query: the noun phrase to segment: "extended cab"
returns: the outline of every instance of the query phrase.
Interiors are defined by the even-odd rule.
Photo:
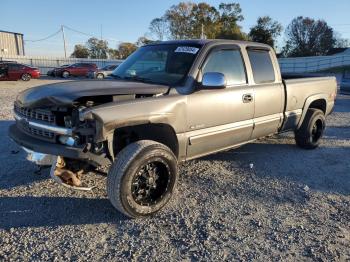
[[[63,82],[34,88],[24,91],[18,95],[14,108],[16,123],[10,127],[9,133],[11,138],[26,149],[37,163],[52,162],[51,176],[57,181],[67,186],[84,189],[89,187],[81,183],[81,175],[91,167],[110,166],[107,179],[107,188],[109,199],[118,210],[130,217],[146,216],[158,211],[165,205],[173,193],[178,175],[178,163],[220,151],[237,147],[259,138],[286,131],[294,131],[296,144],[302,148],[311,149],[318,147],[325,128],[325,118],[333,109],[337,91],[336,79],[332,77],[316,78],[282,79],[279,66],[273,49],[266,45],[256,43],[224,40],[190,40],[164,42],[141,47],[114,71],[112,80]]]

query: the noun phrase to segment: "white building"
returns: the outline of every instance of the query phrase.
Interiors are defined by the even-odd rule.
[[[24,49],[24,45],[23,34],[19,33],[4,31],[0,30],[0,56],[3,55],[21,55],[21,56],[25,55]]]

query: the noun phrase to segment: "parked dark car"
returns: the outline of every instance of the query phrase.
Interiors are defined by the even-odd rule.
[[[106,78],[106,77],[111,75],[114,70],[119,66],[114,64],[112,65],[106,65],[106,66],[102,68],[97,68],[99,69],[89,71],[87,75],[88,78],[93,78],[102,79]]]
[[[14,62],[0,62],[0,80],[8,81],[11,80],[15,80],[13,81],[19,80],[28,81],[32,78],[39,78],[40,76],[40,72],[38,68]]]
[[[55,77],[56,75],[55,74],[55,70],[57,70],[59,68],[64,68],[69,66],[69,64],[64,64],[66,65],[61,65],[60,67],[51,69],[52,70],[47,71],[47,75],[50,76]]]
[[[71,76],[86,76],[89,71],[92,71],[97,69],[97,65],[93,63],[77,63],[64,67],[55,68],[54,71],[55,76],[59,76],[65,78],[67,78]]]

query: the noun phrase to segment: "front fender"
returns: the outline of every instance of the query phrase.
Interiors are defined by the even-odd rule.
[[[145,124],[166,124],[171,126],[177,134],[185,132],[186,123],[187,119],[186,114],[186,96],[166,96],[168,97],[146,98],[142,98],[130,101],[115,103],[109,103],[94,109],[93,107],[87,115],[93,116],[91,117],[96,120],[96,139],[102,141],[106,140],[110,133],[114,132],[115,129],[123,127]]]

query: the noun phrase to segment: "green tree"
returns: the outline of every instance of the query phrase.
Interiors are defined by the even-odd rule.
[[[87,43],[87,47],[89,50],[89,54],[90,58],[107,59],[107,55],[109,50],[108,46],[108,42],[104,40],[100,40],[96,38],[92,37],[93,38],[88,39]]]
[[[76,46],[75,44],[74,50],[70,57],[75,58],[88,58],[89,56],[89,52],[88,47],[87,49],[84,45],[78,44]]]
[[[257,19],[257,23],[255,26],[250,29],[249,36],[251,40],[257,42],[267,44],[273,47],[275,47],[276,39],[279,35],[280,36],[283,29],[282,25],[278,22],[273,20],[272,18],[268,16],[263,16],[265,17],[260,17]]]
[[[139,47],[143,46],[144,45],[150,44],[156,42],[154,41],[149,39],[144,36],[140,37],[139,37],[136,43],[136,46]]]
[[[172,39],[185,39],[192,38],[193,33],[192,30],[192,11],[195,4],[190,2],[184,3],[186,2],[180,2],[179,4],[171,6],[166,12],[164,16],[169,25],[169,31]]]
[[[222,2],[219,6],[219,11],[220,15],[219,22],[219,31],[216,37],[219,38],[226,39],[245,40],[247,39],[247,35],[243,32],[242,33],[242,29],[238,24],[238,22],[240,22],[244,20],[244,18],[242,14],[242,10],[239,3],[231,3],[227,4]]]
[[[238,23],[243,20],[242,11],[238,3],[231,3],[229,4],[221,3],[218,8],[215,7],[203,2],[198,4],[190,2],[181,2],[178,4],[170,7],[162,18],[153,19],[150,25],[150,29],[151,33],[159,37],[157,38],[164,37],[165,33],[163,32],[169,32],[169,39],[184,39],[201,38],[203,32],[205,37],[206,38],[244,39],[248,37],[243,33]]]
[[[109,48],[108,51],[108,57],[111,59],[120,59],[120,55],[118,50],[117,49]]]
[[[135,51],[136,51],[137,47],[136,45],[132,43],[124,42],[125,43],[121,43],[118,48],[119,56],[120,59],[125,59],[131,54]]]
[[[286,30],[286,35],[287,39],[285,47],[283,49],[283,55],[288,57],[309,56],[313,56],[326,55],[330,50],[336,46],[337,42],[336,35],[332,27],[331,27],[323,20],[315,20],[311,18],[299,16],[292,21]]]
[[[192,33],[191,34],[193,38],[201,38],[202,34],[202,29],[204,34],[205,38],[216,38],[216,35],[219,28],[218,19],[219,21],[219,13],[216,9],[216,8],[206,3],[200,3],[198,4],[193,6],[191,13],[191,23],[192,27],[191,29]]]

